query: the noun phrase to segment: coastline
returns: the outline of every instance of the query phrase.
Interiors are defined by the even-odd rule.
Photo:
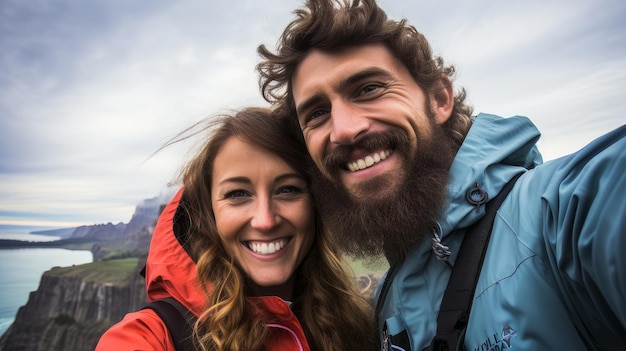
[[[2,279],[0,286],[0,334],[4,334],[13,322],[20,307],[26,304],[31,293],[37,290],[44,273],[55,267],[68,267],[93,262],[93,255],[90,250],[71,250],[61,247],[25,247],[0,250],[0,258],[3,262],[0,272]]]
[[[14,239],[0,239],[0,249],[34,248],[63,248],[71,250],[90,250],[93,244],[101,242],[103,241],[92,238],[82,238],[73,238],[45,241],[30,241]]]

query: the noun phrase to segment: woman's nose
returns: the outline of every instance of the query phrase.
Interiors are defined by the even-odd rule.
[[[251,222],[251,226],[255,229],[262,231],[268,231],[272,229],[277,226],[280,222],[280,218],[276,212],[275,207],[271,201],[259,201],[255,209]]]

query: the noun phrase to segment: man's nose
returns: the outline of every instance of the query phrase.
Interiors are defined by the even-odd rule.
[[[268,231],[276,227],[280,222],[280,217],[277,213],[274,205],[271,200],[262,200],[257,202],[251,222],[251,226],[255,229],[262,231]]]
[[[335,102],[332,107],[331,114],[331,119],[332,129],[330,139],[331,142],[336,144],[347,145],[353,144],[359,136],[368,130],[370,126],[370,120],[361,114],[357,108],[351,104],[346,102]]]

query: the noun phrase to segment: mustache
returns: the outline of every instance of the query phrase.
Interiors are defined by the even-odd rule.
[[[313,167],[312,176],[312,188],[323,226],[330,232],[337,246],[349,256],[364,259],[386,256],[389,262],[398,262],[403,260],[406,255],[430,235],[432,226],[442,214],[445,207],[450,166],[458,149],[453,140],[442,128],[435,128],[431,138],[417,138],[418,152],[412,157],[409,151],[405,151],[405,168],[407,172],[402,183],[391,193],[386,196],[358,201],[353,198],[348,190],[343,187],[340,181],[323,175],[317,167]],[[368,145],[380,149],[382,140],[384,148],[393,145],[401,149],[393,152],[398,152],[410,144],[406,135],[399,133],[385,133],[382,139],[374,138],[368,140]],[[337,148],[343,150],[350,150],[357,146]],[[385,183],[386,179],[379,180],[383,183],[373,184],[375,186]]]
[[[346,164],[351,160],[351,156],[354,150],[358,150],[370,152],[384,148],[388,148],[394,150],[398,150],[408,155],[410,148],[410,140],[408,135],[400,130],[395,129],[382,132],[374,132],[359,140],[356,143],[348,145],[338,145],[329,150],[324,157],[322,161],[324,168],[333,172],[339,169],[346,169]]]

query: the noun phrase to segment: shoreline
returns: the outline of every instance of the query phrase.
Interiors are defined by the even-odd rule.
[[[10,249],[33,248],[63,248],[71,250],[91,250],[93,244],[103,242],[102,240],[94,240],[94,238],[69,238],[67,239],[62,239],[50,241],[31,241],[12,239],[0,239],[0,249]]]

